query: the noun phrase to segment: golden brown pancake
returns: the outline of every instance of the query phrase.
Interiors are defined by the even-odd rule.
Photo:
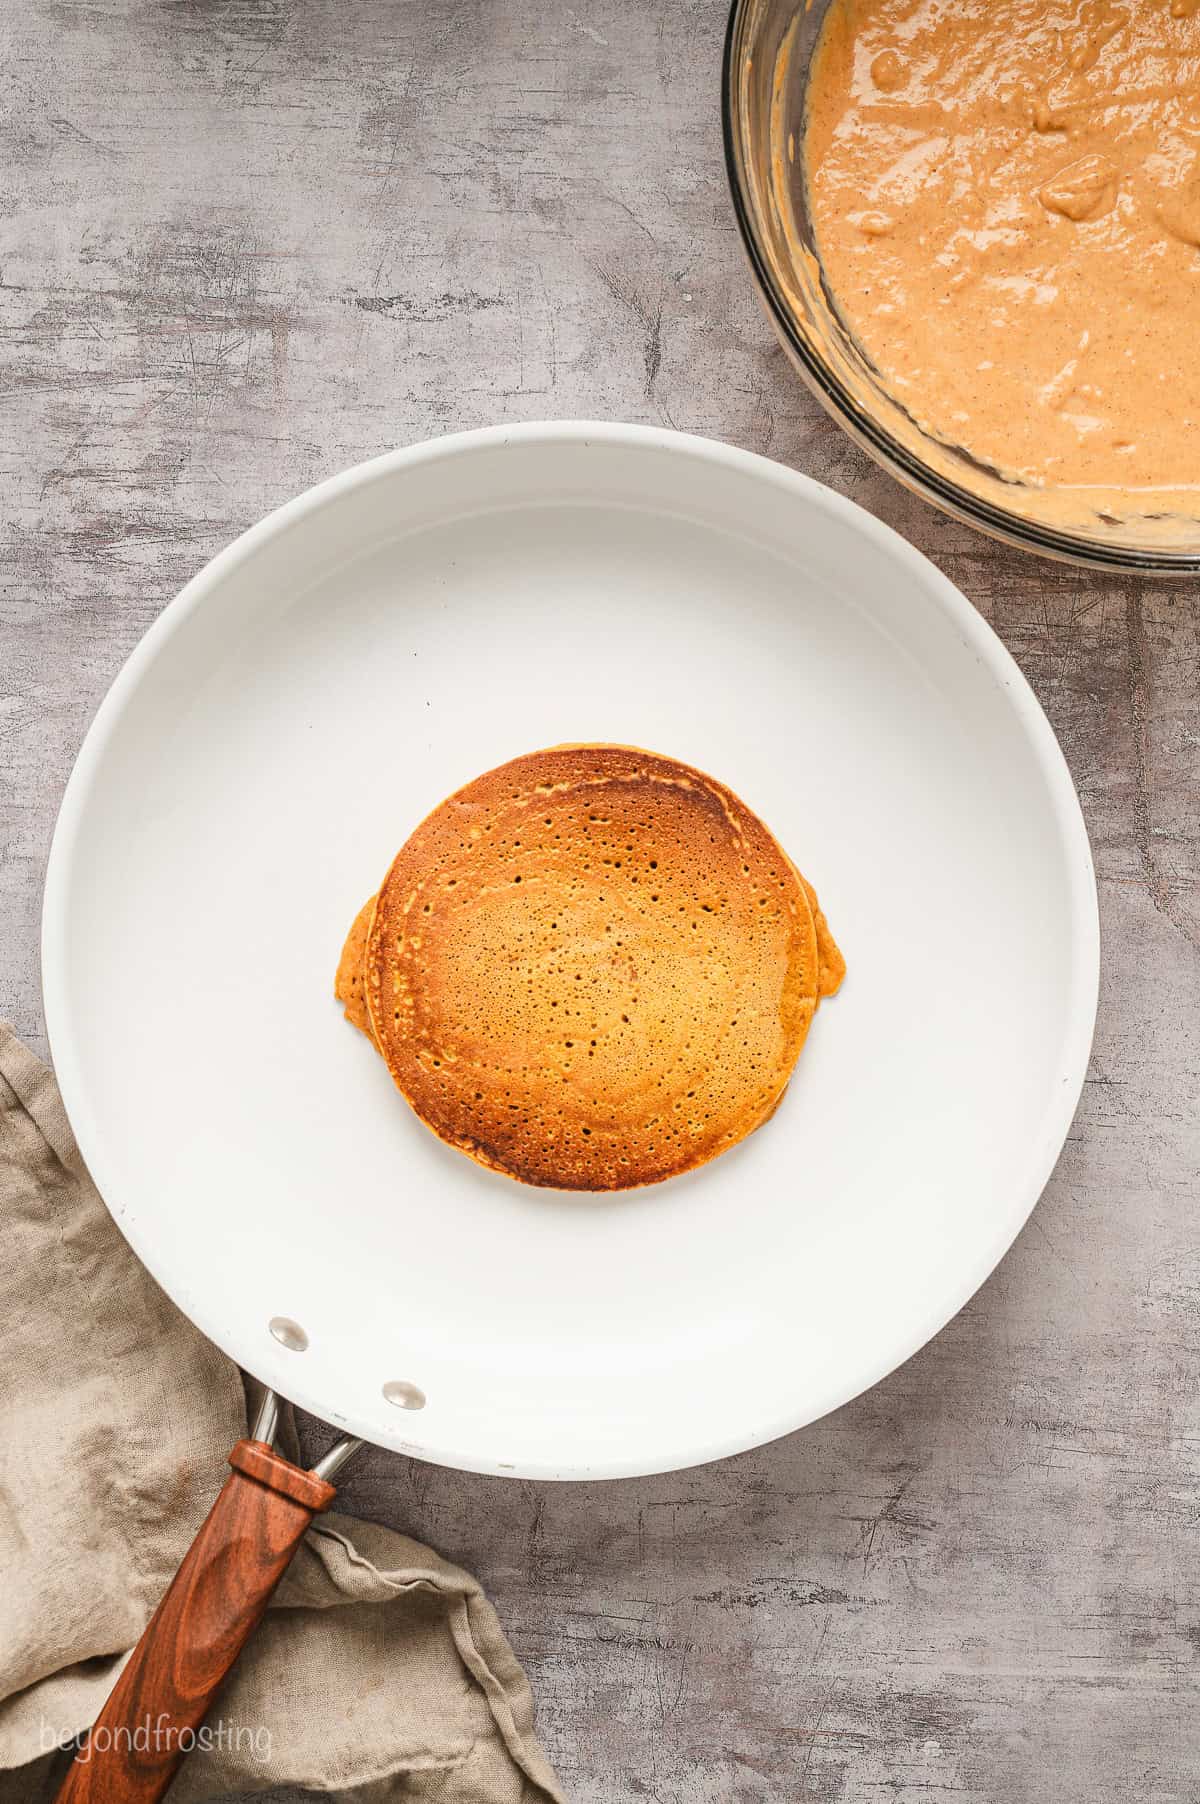
[[[335,995],[343,1002],[345,1018],[373,1040],[373,1036],[364,990],[364,968],[368,934],[376,899],[373,895],[361,908],[352,925],[341,954],[335,980]]]
[[[567,745],[521,757],[478,778],[441,804],[411,836],[351,928],[334,986],[350,1020],[372,1036],[399,1088],[427,1126],[479,1162],[528,1184],[597,1191],[648,1185],[698,1166],[736,1143],[770,1116],[786,1088],[820,998],[835,992],[846,968],[812,891],[761,821],[729,789],[693,768],[634,748]]]
[[[834,938],[819,904],[816,891],[810,882],[797,872],[811,908],[817,940],[820,971],[819,984],[819,997],[831,996],[837,992],[846,972],[846,961]],[[373,906],[373,899],[366,908]]]

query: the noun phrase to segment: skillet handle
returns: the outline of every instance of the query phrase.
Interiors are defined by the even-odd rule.
[[[262,1441],[241,1440],[229,1455],[232,1471],[171,1584],[140,1639],[58,1793],[55,1804],[155,1804],[167,1790],[214,1697],[262,1615],[314,1515],[325,1509],[336,1493],[331,1483],[290,1463]]]

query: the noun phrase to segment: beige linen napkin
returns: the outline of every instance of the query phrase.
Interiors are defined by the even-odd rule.
[[[0,1023],[0,1372],[0,1804],[29,1804],[51,1794],[64,1760],[48,1751],[90,1724],[225,1478],[227,1453],[247,1427],[239,1372],[174,1307],[140,1265],[113,1224],[82,1165],[51,1072]],[[175,1804],[295,1787],[369,1804],[423,1799],[440,1804],[561,1804],[562,1793],[533,1733],[533,1699],[527,1682],[477,1581],[413,1540],[377,1525],[327,1514],[310,1531],[268,1614],[209,1715],[210,1744],[190,1754],[169,1796]]]

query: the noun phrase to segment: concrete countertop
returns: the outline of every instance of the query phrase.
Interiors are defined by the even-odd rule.
[[[530,0],[156,0],[30,0],[2,19],[8,205],[0,235],[2,586],[0,590],[0,1009],[43,1051],[36,934],[46,848],[60,794],[88,719],[134,642],[187,577],[246,525],[319,477],[399,443],[482,422],[580,414],[668,424],[768,453],[850,494],[925,550],[997,628],[1035,687],[1066,749],[1095,845],[1106,952],[1096,1052],[1078,1119],[1040,1208],[994,1278],[934,1343],[874,1391],[810,1430],[724,1464],[659,1479],[562,1489],[468,1477],[371,1453],[346,1486],[345,1503],[422,1536],[481,1576],[533,1681],[544,1743],[579,1804],[651,1800],[922,1800],[943,1792],[983,1804],[1191,1801],[1200,1793],[1195,1681],[1200,1650],[1200,1135],[1200,599],[1195,586],[1109,580],[1006,552],[916,502],[865,460],[800,387],[757,307],[725,190],[717,109],[723,0],[536,5]]]

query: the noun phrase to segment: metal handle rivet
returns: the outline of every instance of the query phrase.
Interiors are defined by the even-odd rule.
[[[383,1397],[395,1406],[409,1410],[420,1410],[426,1406],[426,1395],[416,1386],[405,1381],[394,1380],[386,1382],[382,1388]]]
[[[290,1351],[301,1352],[307,1350],[309,1343],[307,1333],[298,1323],[290,1318],[278,1316],[271,1319],[268,1325],[271,1335],[282,1345]]]

